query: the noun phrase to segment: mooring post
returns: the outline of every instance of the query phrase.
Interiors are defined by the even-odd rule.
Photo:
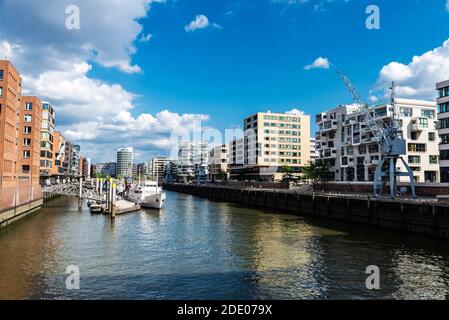
[[[102,195],[103,193],[103,180],[101,177],[99,180],[100,187],[99,185],[99,194]]]
[[[83,180],[82,177],[80,177],[79,182],[79,193],[78,206],[78,210],[81,211],[82,207],[82,184]]]
[[[113,181],[112,183],[112,178],[111,180],[112,187],[111,200],[111,217],[114,218],[115,218],[115,211],[116,193],[116,185]]]
[[[108,188],[109,190],[109,212],[111,215],[112,217],[113,209],[113,182],[111,177],[109,180]]]
[[[109,180],[104,181],[106,182],[105,187],[105,211],[108,215],[110,213],[109,208]]]

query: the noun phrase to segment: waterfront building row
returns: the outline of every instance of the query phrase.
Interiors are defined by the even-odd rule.
[[[0,189],[16,186],[20,181],[35,185],[40,183],[42,177],[61,176],[77,176],[84,173],[79,170],[80,162],[79,147],[65,140],[61,133],[55,130],[55,111],[50,103],[41,101],[38,97],[22,95],[22,78],[19,72],[9,60],[0,60]]]

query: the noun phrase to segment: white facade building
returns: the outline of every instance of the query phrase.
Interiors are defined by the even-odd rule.
[[[310,143],[310,161],[313,162],[317,159],[321,158],[320,157],[320,154],[316,148],[316,138],[312,137],[311,136]]]
[[[133,148],[129,147],[125,148],[122,148],[118,149],[117,154],[117,166],[116,170],[117,172],[117,176],[123,177],[126,178],[132,177],[133,171]]]
[[[316,124],[320,127],[316,135],[316,145],[322,159],[329,159],[331,166],[332,177],[337,181],[374,181],[374,172],[381,156],[378,142],[374,138],[361,113],[357,111],[359,106],[351,105],[343,105],[323,113],[318,114],[315,119]],[[438,146],[439,142],[436,126],[436,116],[437,110],[435,102],[418,100],[396,99],[396,107],[399,114],[403,137],[406,141],[407,149],[407,154],[403,156],[405,160],[414,172],[415,182],[439,182],[439,150]],[[371,108],[373,117],[378,121],[390,122],[393,113],[392,106],[384,104]],[[405,172],[402,164],[398,163],[398,167]],[[408,181],[405,177],[400,181]]]
[[[194,178],[202,169],[207,175],[208,157],[208,153],[207,148],[208,144],[205,142],[179,142],[178,147],[177,175],[181,179],[186,180],[190,180]]]
[[[209,179],[213,181],[216,180],[222,180],[223,178],[227,178],[228,162],[228,144],[224,144],[213,148],[209,151],[208,162],[208,173]],[[226,172],[226,176],[222,175]]]
[[[173,159],[166,157],[156,157],[151,160],[151,174],[150,174],[153,180],[157,180],[155,179],[161,180],[164,178],[166,166],[172,162],[173,162]]]

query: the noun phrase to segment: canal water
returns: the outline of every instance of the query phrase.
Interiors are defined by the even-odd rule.
[[[0,299],[241,299],[445,299],[449,297],[449,246],[444,242],[431,239],[376,230],[359,226],[305,219],[297,216],[238,207],[234,204],[215,202],[193,196],[168,192],[167,206],[162,212],[146,210],[117,217],[114,222],[103,216],[90,214],[86,206],[78,213],[76,198],[58,198],[34,215],[0,231]],[[367,277],[366,268],[371,265],[378,266],[380,271],[380,290],[367,290],[365,282]],[[77,265],[80,272],[80,290],[66,289],[66,268],[70,265]]]

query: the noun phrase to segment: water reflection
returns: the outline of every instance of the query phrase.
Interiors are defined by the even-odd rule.
[[[75,200],[61,198],[31,217],[0,232],[0,298],[49,298],[200,299],[248,299],[259,298],[288,299],[363,299],[367,298],[428,299],[445,299],[448,295],[449,250],[446,243],[419,237],[413,237],[356,226],[341,225],[333,222],[311,221],[290,215],[264,212],[227,203],[214,202],[184,194],[169,193],[165,209],[161,211],[146,210],[117,217],[113,220],[97,215],[91,215],[86,208],[78,212]],[[65,289],[65,267],[75,264],[81,268],[81,291],[69,291]],[[365,270],[368,265],[378,265],[381,271],[381,291],[368,291],[365,286]]]

